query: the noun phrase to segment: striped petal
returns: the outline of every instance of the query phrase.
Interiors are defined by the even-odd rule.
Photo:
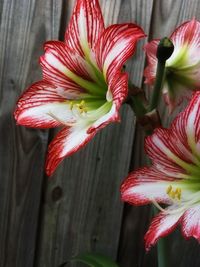
[[[125,73],[116,72],[115,76],[109,81],[108,85],[107,100],[113,100],[116,104],[118,108],[120,107],[123,102],[127,98],[128,94],[128,75],[129,74]]]
[[[90,57],[90,50],[94,48],[100,36],[104,29],[104,24],[102,15],[98,0],[77,0],[75,8],[67,30],[65,36],[65,41],[69,47],[77,53],[84,58]]]
[[[188,45],[194,49],[199,49],[200,47],[200,39],[199,41],[200,33],[200,22],[195,19],[186,22],[181,25],[174,31],[170,37],[173,41],[176,47],[180,47],[186,44],[187,45]],[[197,51],[195,52],[199,54],[200,52]]]
[[[145,246],[147,251],[157,242],[159,238],[167,236],[168,234],[172,232],[179,222],[180,219],[183,214],[183,212],[173,214],[169,214],[165,213],[161,212],[163,213],[159,213],[153,220],[145,236]]]
[[[124,181],[121,187],[121,192],[122,200],[131,204],[136,205],[144,205],[152,202],[153,201],[169,204],[171,200],[167,194],[166,191],[169,185],[176,181],[175,177],[168,176],[164,173],[160,171],[155,168],[151,167],[149,168],[145,167],[140,169],[129,174],[128,178]]]
[[[196,165],[200,165],[200,109],[200,93],[199,91],[195,93],[194,92],[192,99],[187,107],[174,121],[171,128],[172,135],[172,139],[177,140],[175,146],[175,148],[180,149],[176,151],[181,157],[183,159],[188,162],[192,162],[196,164]]]
[[[87,133],[88,127],[88,125],[84,124],[80,124],[73,127],[67,127],[61,130],[50,144],[48,149],[48,153],[46,163],[46,172],[48,176],[52,175],[55,170],[57,167],[65,157],[69,156],[77,151],[89,142],[95,134],[95,132],[94,131],[91,135]]]
[[[187,156],[191,153],[185,149],[185,156],[183,150],[183,154],[179,146],[180,143],[179,140],[172,138],[174,137],[170,129],[157,128],[152,136],[147,137],[145,141],[145,149],[148,155],[152,160],[153,162],[153,166],[157,168],[158,169],[162,169],[163,172],[171,174],[175,177],[177,173],[186,173],[187,167],[190,165],[186,162],[190,163],[193,161]]]
[[[95,51],[99,68],[103,71],[105,79],[108,81],[112,79],[116,73],[120,71],[123,65],[127,60],[135,52],[136,46],[137,41],[141,38],[146,37],[143,31],[140,27],[135,24],[117,24],[109,26],[103,33],[100,38]]]
[[[80,93],[87,93],[87,86],[95,85],[90,81],[96,77],[90,65],[82,58],[69,48],[63,43],[58,41],[51,41],[46,43],[44,47],[45,53],[44,55],[40,57],[40,62],[42,67],[43,73],[43,78],[57,86],[76,91]]]
[[[185,238],[187,239],[191,237],[193,237],[197,239],[200,243],[200,207],[198,206],[188,209],[184,214],[182,220],[182,232]]]
[[[66,100],[66,93],[62,88],[58,88],[47,82],[43,81],[39,81],[26,90],[23,94],[18,101],[16,110],[15,111],[15,118],[18,124],[23,125],[29,127],[42,128],[46,128],[55,127],[62,124],[73,123],[77,120],[73,115]]]
[[[160,128],[155,130],[153,135],[148,137],[145,142],[145,148],[147,153],[153,161],[153,163],[155,166],[159,165],[159,167],[165,168],[175,172],[182,169],[182,173],[189,168],[195,165],[200,166],[200,125],[200,91],[194,93],[192,99],[185,110],[176,117],[172,124],[170,129],[166,129]]]
[[[152,85],[154,83],[156,75],[157,61],[157,59],[156,54],[159,41],[160,40],[154,40],[148,43],[144,46],[144,51],[146,52],[147,60],[147,66],[144,71],[145,83]]]
[[[182,102],[184,98],[191,98],[192,90],[198,90],[200,86],[200,26],[200,22],[194,19],[184,23],[180,26],[172,33],[171,38],[174,44],[175,49],[171,57],[167,61],[167,66],[170,70],[170,67],[176,69],[175,74],[172,75],[170,80],[166,83],[163,89],[164,97],[166,102],[169,106],[170,112],[174,110],[176,106]]]

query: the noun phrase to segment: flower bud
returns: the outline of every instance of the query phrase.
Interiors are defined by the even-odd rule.
[[[158,43],[157,53],[156,55],[159,61],[164,62],[171,56],[174,50],[174,46],[172,42],[168,37],[163,37],[165,38],[161,39],[159,45]]]

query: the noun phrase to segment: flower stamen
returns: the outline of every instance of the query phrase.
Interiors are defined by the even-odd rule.
[[[172,185],[169,185],[166,190],[167,195],[174,201],[175,200],[181,201],[179,200],[181,200],[182,190],[181,188],[176,188],[174,191]]]
[[[74,106],[74,102],[72,101],[71,100],[69,104],[70,106],[70,110],[72,110]]]
[[[76,104],[76,106],[78,109],[80,113],[80,114],[85,113],[87,113],[88,110],[87,109],[86,104],[84,100],[83,100],[78,104]]]
[[[78,110],[80,114],[85,113],[87,113],[88,109],[87,110],[86,104],[84,100],[80,100],[82,101],[79,103],[77,103],[75,104],[74,101],[70,101],[69,104],[69,105],[71,112],[74,108],[75,105],[76,107]]]

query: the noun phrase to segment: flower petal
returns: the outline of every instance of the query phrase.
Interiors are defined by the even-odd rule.
[[[189,21],[188,21],[179,26],[172,34],[170,37],[175,45],[175,46],[180,47],[186,44],[193,47],[194,48],[199,48],[200,46],[200,39],[199,41],[200,33],[200,22],[194,19]]]
[[[145,247],[148,252],[152,245],[153,245],[157,242],[159,238],[167,236],[168,234],[172,232],[179,222],[180,219],[183,213],[182,212],[173,214],[168,214],[161,212],[154,218],[145,236]]]
[[[144,71],[145,83],[151,85],[154,83],[156,75],[157,63],[157,56],[156,58],[157,49],[159,41],[160,40],[154,40],[148,43],[144,46],[144,51],[146,52],[147,60],[147,66]]]
[[[176,150],[178,148],[177,152],[185,161],[189,162],[189,161],[194,163],[198,165],[200,165],[200,113],[200,93],[199,91],[195,93],[194,92],[192,99],[186,109],[181,113],[180,113],[174,121],[171,127],[172,137],[171,135],[172,140],[177,140],[175,146]]]
[[[99,68],[103,71],[105,79],[108,81],[114,77],[115,73],[120,71],[123,65],[127,60],[131,56],[132,56],[135,51],[137,41],[141,38],[145,37],[143,30],[135,24],[128,23],[130,24],[117,24],[109,26],[103,33],[100,38],[97,44],[95,51]]]
[[[58,41],[48,41],[44,47],[45,51],[44,55],[40,57],[40,61],[43,71],[43,78],[48,81],[52,82],[54,85],[65,88],[80,91],[78,92],[86,93],[87,84],[91,83],[92,78],[96,77],[94,72],[90,65],[82,58],[69,48],[63,43]]]
[[[199,205],[195,207],[193,207],[187,210],[184,214],[182,218],[182,232],[185,238],[188,238],[193,237],[197,239],[200,243],[200,207]]]
[[[103,116],[99,116],[99,120],[98,118],[89,128],[87,132],[90,133],[94,132],[95,131],[99,130],[103,128],[107,125],[112,122],[119,122],[120,120],[119,114],[117,109],[115,103],[113,103],[109,112],[108,112],[104,115]],[[109,104],[108,102],[107,104]]]
[[[74,123],[76,119],[75,118],[69,108],[69,105],[66,100],[66,95],[65,91],[61,88],[57,88],[51,84],[47,82],[43,81],[39,81],[26,90],[19,100],[18,99],[17,107],[14,114],[16,120],[18,124],[24,125],[28,127],[45,128],[55,127],[62,124],[69,123]]]
[[[173,136],[170,129],[157,128],[154,132],[153,135],[147,137],[145,141],[145,148],[146,152],[153,162],[153,166],[161,170],[166,173],[171,173],[172,176],[175,177],[177,173],[186,173],[186,170],[189,164],[187,164],[187,159],[190,160],[190,158],[186,158],[187,155],[179,154],[180,151],[176,146],[175,139],[173,139]],[[177,145],[179,144],[178,140],[176,140],[177,141]]]
[[[81,56],[85,58],[89,57],[90,51],[96,44],[100,36],[104,29],[104,24],[102,15],[98,0],[77,0],[75,8],[67,30],[65,36],[65,41],[69,47]]]
[[[136,205],[144,205],[152,202],[153,201],[169,204],[171,200],[167,194],[166,191],[169,185],[175,181],[174,177],[167,176],[163,173],[155,168],[151,167],[149,168],[145,167],[133,172],[129,174],[128,178],[124,181],[121,187],[121,194],[122,200],[131,204]]]
[[[80,124],[73,127],[67,127],[61,130],[50,144],[48,149],[48,153],[46,163],[46,172],[48,176],[52,175],[55,170],[60,163],[65,157],[69,156],[77,151],[85,145],[92,139],[95,134],[95,132],[94,131],[91,135],[87,133],[88,126],[86,125],[80,125]]]
[[[119,108],[125,99],[127,98],[128,94],[128,75],[129,74],[125,73],[116,72],[115,76],[113,77],[111,81],[109,81],[109,86],[108,90],[107,95],[109,94],[111,99],[115,102],[118,108]],[[109,102],[109,99],[108,100]]]
[[[177,106],[179,106],[183,101],[185,99],[189,100],[191,98],[192,92],[191,87],[186,84],[181,83],[176,81],[176,79],[175,78],[172,82],[168,79],[168,81],[164,83],[162,91],[163,93],[163,97],[166,104],[167,105],[168,105],[169,114],[171,114]],[[192,87],[193,90],[197,90],[196,89]],[[184,82],[184,79],[183,80]]]
[[[184,111],[179,114],[173,122],[170,129],[166,129],[160,128],[155,130],[152,136],[149,136],[145,141],[145,148],[147,153],[153,161],[154,166],[158,166],[167,170],[171,170],[173,172],[179,171],[183,173],[191,167],[195,165],[200,166],[200,125],[200,91],[194,93],[192,99],[187,107]]]

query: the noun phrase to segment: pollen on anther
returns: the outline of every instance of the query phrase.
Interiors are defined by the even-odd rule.
[[[78,104],[76,104],[76,106],[79,110],[80,114],[84,113],[82,112],[87,113],[87,109],[86,104],[84,100],[83,100]]]
[[[166,192],[170,198],[174,200],[176,199],[180,201],[181,199],[182,192],[181,188],[176,188],[174,191],[172,185],[169,185],[166,190]]]
[[[74,102],[72,101],[71,100],[69,104],[70,106],[70,110],[72,110],[74,105]]]
[[[167,194],[171,194],[170,193],[172,189],[172,185],[169,185],[166,191]]]

